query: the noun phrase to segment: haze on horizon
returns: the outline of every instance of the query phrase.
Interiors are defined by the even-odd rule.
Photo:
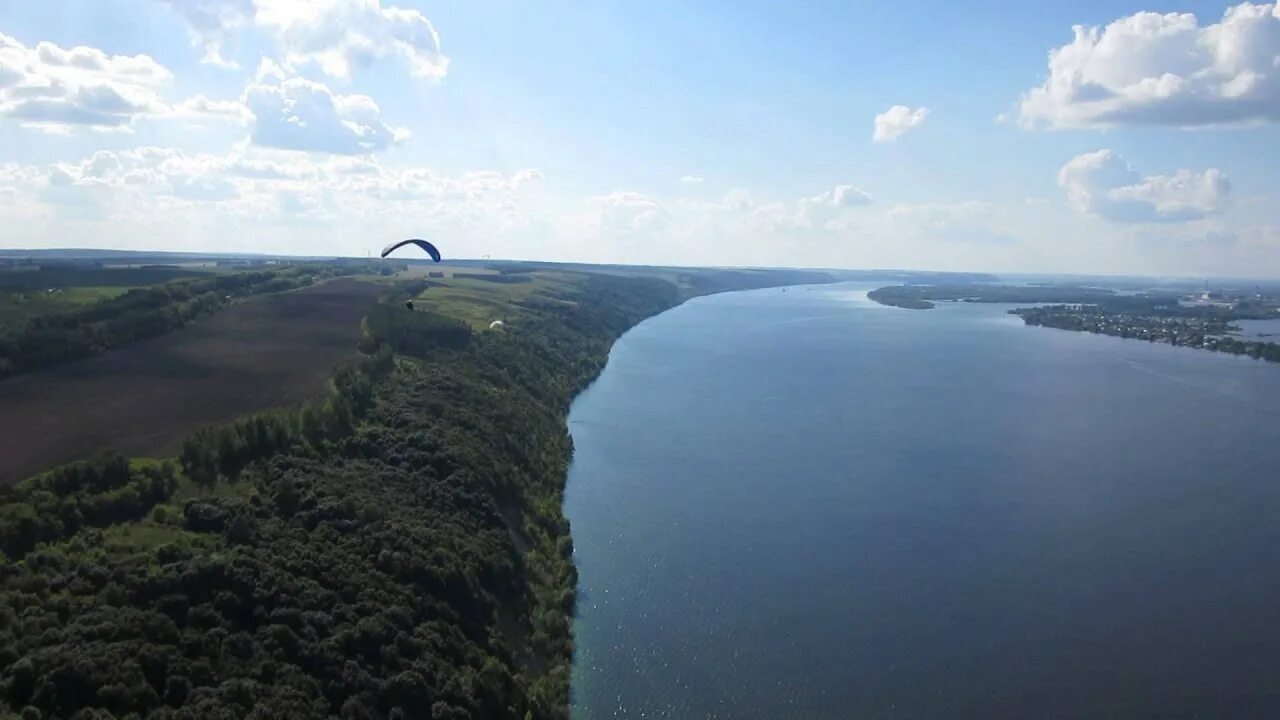
[[[1192,2],[970,3],[761,2],[537,3],[429,3],[412,0],[51,0],[0,7],[0,249],[75,247],[363,256],[396,235],[430,236],[453,256],[620,263],[864,267],[1021,272],[1280,277],[1280,7],[1274,4]]]

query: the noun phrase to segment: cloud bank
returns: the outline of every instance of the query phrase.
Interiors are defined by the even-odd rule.
[[[1069,202],[1077,211],[1117,222],[1138,223],[1161,222],[1179,222],[1200,219],[1219,212],[1226,206],[1231,184],[1222,172],[1213,168],[1200,172],[1185,169],[1179,170],[1173,175],[1158,175],[1142,176],[1131,168],[1119,154],[1107,149],[1073,157],[1059,172],[1058,181],[1066,193]]]
[[[1045,128],[1095,128],[1130,125],[1158,125],[1194,127],[1280,121],[1280,4],[1243,3],[1227,9],[1219,22],[1201,26],[1194,14],[1141,12],[1116,20],[1104,27],[1075,26],[1073,41],[1050,52],[1047,78],[1044,84],[1025,93],[1019,105],[1019,118],[1023,126]]]

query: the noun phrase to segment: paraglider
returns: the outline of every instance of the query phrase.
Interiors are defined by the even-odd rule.
[[[441,260],[441,256],[439,252],[433,244],[423,239],[412,238],[392,243],[384,248],[381,253],[381,257],[385,258],[390,254],[403,246],[412,244],[417,246],[423,250],[438,264]]]
[[[500,329],[504,327],[505,323],[501,320],[493,320],[489,325],[490,330]]]

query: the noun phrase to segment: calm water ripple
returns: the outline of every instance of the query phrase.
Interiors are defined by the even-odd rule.
[[[576,401],[569,421],[577,449],[566,496],[581,580],[573,688],[576,718],[781,718],[1157,715],[1280,715],[1280,482],[1280,367],[1235,356],[1027,326],[997,306],[947,304],[927,313],[880,307],[865,300],[865,287],[832,286],[736,293],[698,299],[639,325],[618,342],[600,379]]]

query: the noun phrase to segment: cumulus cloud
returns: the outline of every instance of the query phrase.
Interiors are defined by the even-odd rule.
[[[58,209],[74,208],[82,216],[112,217],[124,223],[137,219],[179,221],[200,208],[216,207],[221,217],[272,222],[317,219],[349,222],[383,222],[389,217],[413,217],[415,224],[429,229],[446,227],[497,234],[500,229],[521,226],[531,216],[523,207],[542,175],[532,168],[508,173],[481,171],[442,177],[425,168],[387,168],[368,157],[318,156],[255,148],[249,145],[227,155],[193,154],[171,148],[143,147],[118,151],[99,151],[78,161],[44,166],[0,164],[0,194],[18,199],[25,207],[57,205]]]
[[[877,114],[874,119],[873,142],[889,142],[896,139],[909,130],[922,124],[930,112],[924,107],[914,109],[903,105],[894,105],[884,112]]]
[[[44,132],[67,133],[77,128],[129,131],[137,120],[143,118],[183,120],[189,122],[249,122],[251,115],[241,102],[212,100],[200,95],[172,104],[162,99],[161,92],[172,80],[171,72],[147,55],[110,55],[99,49],[81,46],[66,48],[45,41],[29,47],[10,37],[0,35],[0,117],[8,117],[29,128]]]
[[[1199,219],[1222,210],[1228,199],[1231,184],[1222,172],[1213,168],[1200,172],[1183,169],[1172,175],[1142,176],[1128,165],[1121,156],[1110,150],[1105,149],[1075,157],[1060,170],[1058,180],[1073,208],[1080,212],[1119,222],[1179,222]]]
[[[842,184],[811,198],[808,198],[805,202],[811,205],[836,208],[845,208],[869,204],[873,201],[868,194],[852,185]]]
[[[331,77],[348,78],[354,70],[381,59],[401,58],[416,77],[441,78],[447,74],[449,60],[441,51],[439,35],[427,17],[418,10],[382,4],[382,0],[159,0],[174,10],[186,23],[193,45],[202,49],[204,62],[232,68],[238,65],[223,53],[242,30],[250,26],[266,31],[280,44],[282,62],[290,69],[312,64]]]
[[[844,210],[870,204],[872,200],[868,194],[852,185],[842,184],[814,196],[801,199],[798,203],[793,222],[795,226],[804,229],[823,227],[841,218]]]
[[[77,163],[64,163],[53,166],[49,171],[50,182],[78,188],[119,189],[179,197],[192,200],[208,201],[232,199],[237,193],[232,183],[222,176],[223,161],[208,155],[188,155],[176,149],[149,147],[141,147],[122,151],[99,151]]]
[[[1050,51],[1048,77],[1042,86],[1030,90],[1021,99],[1018,116],[1024,126],[1053,128],[1133,125],[1205,126],[1277,121],[1280,111],[1280,4],[1252,4],[1247,2],[1227,9],[1220,22],[1201,26],[1194,14],[1140,12],[1114,21],[1105,27],[1075,25],[1073,42]]]
[[[353,69],[364,66],[377,59],[397,57],[405,61],[414,76],[440,78],[447,74],[448,60],[441,52],[439,35],[427,17],[417,10],[382,5],[381,0],[255,0],[256,8],[255,23],[275,32],[283,45],[286,65],[314,64],[327,74],[342,78],[348,77]]]
[[[241,102],[253,116],[250,139],[255,145],[282,149],[343,154],[358,154],[379,151],[408,137],[408,130],[383,123],[379,107],[372,98],[362,95],[343,95],[332,90],[324,84],[299,77],[284,77],[281,71],[269,63],[264,63],[257,80],[245,89]]]
[[[81,46],[65,48],[44,41],[31,48],[8,36],[0,35],[0,115],[42,129],[88,126],[103,129],[126,129],[137,117],[164,113],[165,107],[157,91],[172,79],[171,73],[148,55],[110,55],[99,49]]]
[[[187,155],[178,150],[149,147],[143,147],[120,151],[99,151],[79,161],[42,165],[15,166],[21,171],[0,172],[0,189],[23,200],[29,207],[40,204],[71,210],[77,217],[100,220],[113,213],[129,216],[147,217],[149,211],[139,211],[140,203],[186,202],[200,204],[233,200],[240,194],[235,184],[221,173],[221,161],[206,155]]]
[[[59,246],[90,231],[99,246],[146,249],[162,243],[173,249],[365,255],[374,238],[406,233],[406,226],[448,244],[453,256],[488,254],[511,256],[540,247],[539,257],[553,254],[531,240],[544,237],[546,212],[539,203],[541,175],[533,169],[442,175],[422,167],[384,167],[375,157],[304,154],[240,144],[223,156],[152,147],[97,152],[70,162],[51,164],[0,163],[0,224],[6,224],[10,246]]]

